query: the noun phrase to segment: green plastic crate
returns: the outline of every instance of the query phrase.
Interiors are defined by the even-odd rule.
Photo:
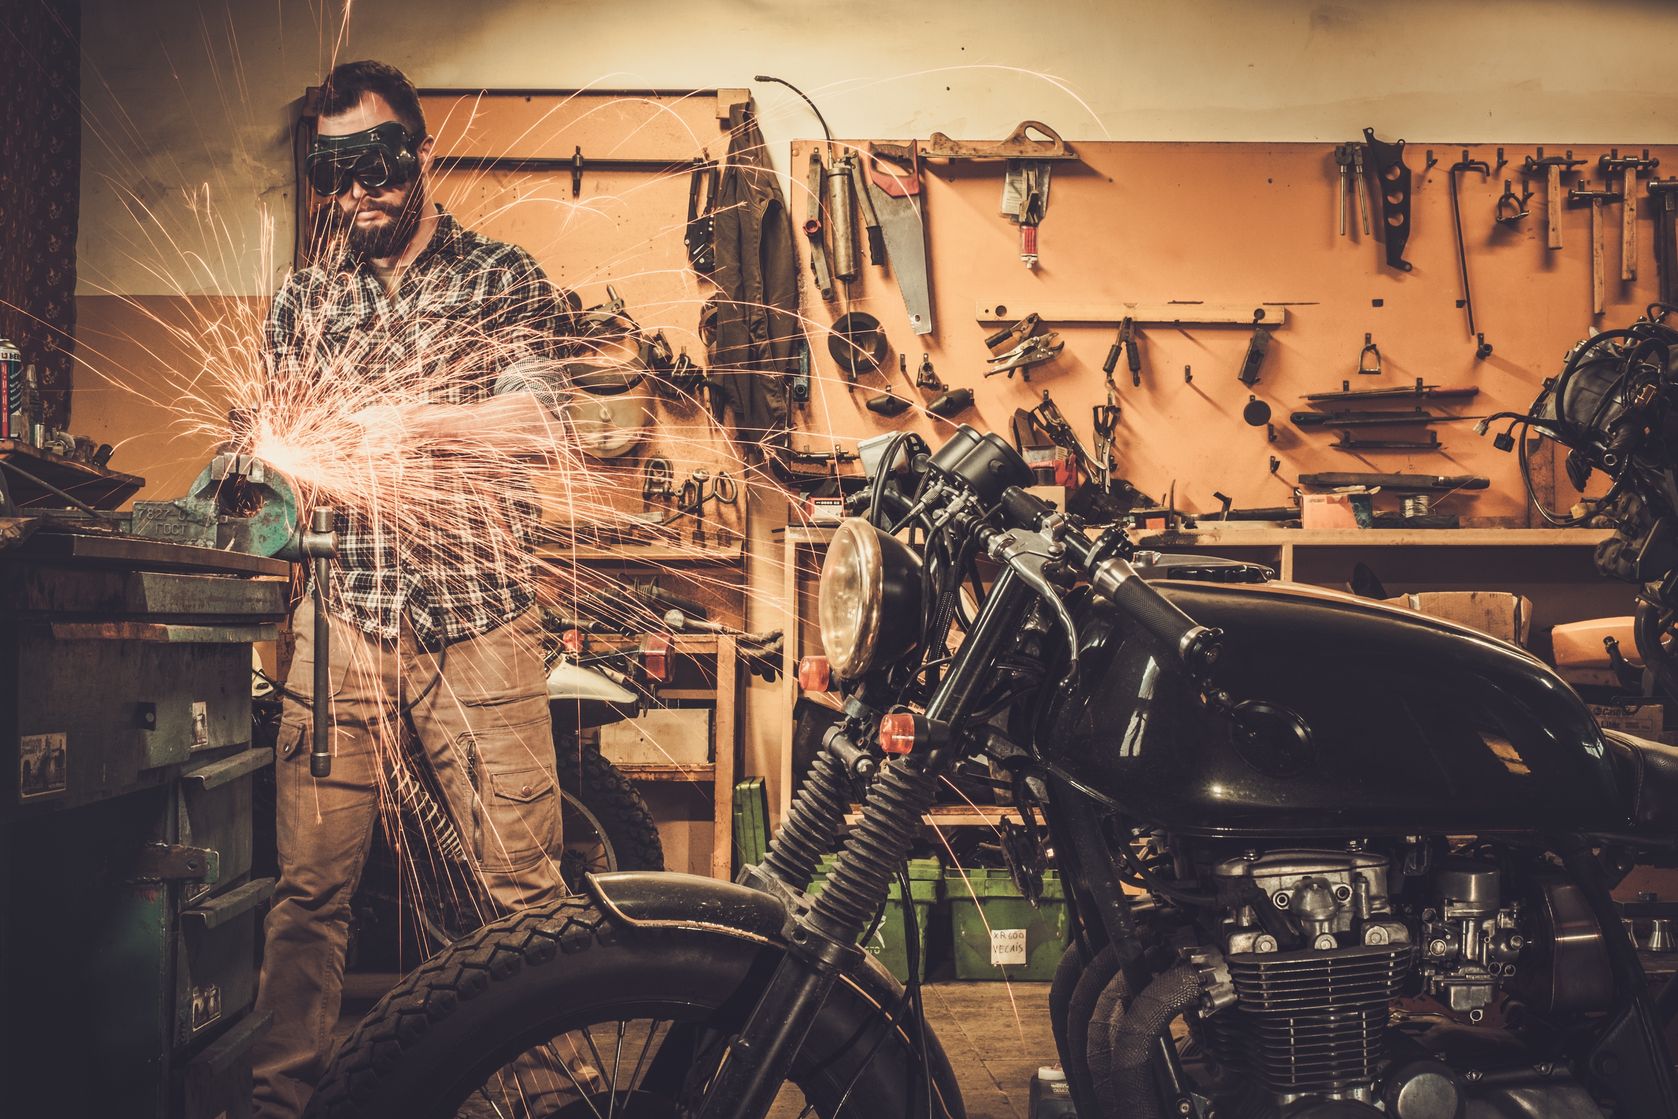
[[[1006,869],[982,868],[964,871],[952,869],[946,873],[944,887],[949,905],[954,946],[954,967],[958,980],[1051,981],[1068,939],[1068,918],[1062,885],[1056,872],[1045,872],[1040,906],[1034,908],[1020,892]]]
[[[863,947],[873,955],[902,983],[909,979],[909,960],[905,928],[906,916],[900,883],[894,879],[891,884],[885,915],[873,936]],[[937,858],[908,860],[907,868],[917,924],[920,972],[920,979],[925,976],[927,928],[933,905],[938,899],[943,867]],[[832,869],[836,855],[823,856],[810,888],[811,895],[819,895]]]

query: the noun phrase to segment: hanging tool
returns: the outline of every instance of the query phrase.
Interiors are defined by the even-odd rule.
[[[1261,367],[1271,339],[1271,332],[1262,325],[1265,314],[1264,308],[1256,308],[1253,313],[1253,330],[1238,376],[1239,381],[1250,388],[1259,381]]]
[[[926,231],[919,151],[914,142],[907,145],[871,144],[868,193],[876,213],[891,269],[895,277],[914,333],[918,335],[932,334],[934,327],[926,244]]]
[[[828,227],[830,232],[831,262],[834,278],[841,283],[849,283],[860,277],[860,267],[855,216],[857,179],[853,171],[855,156],[851,154],[839,158],[825,176]]]
[[[1353,160],[1349,144],[1336,145],[1333,153],[1338,169],[1337,199],[1338,229],[1339,236],[1343,237],[1347,236],[1347,212],[1349,200],[1348,184],[1352,173]]]
[[[1367,188],[1364,176],[1364,156],[1363,145],[1355,143],[1346,143],[1335,146],[1334,155],[1338,171],[1338,202],[1339,234],[1343,237],[1347,235],[1348,223],[1348,213],[1352,205],[1352,195],[1355,191],[1357,210],[1360,216],[1363,235],[1367,238],[1371,234]]]
[[[1647,186],[1652,201],[1656,204],[1656,227],[1655,250],[1660,302],[1671,304],[1678,303],[1678,177],[1665,179],[1653,178]]]
[[[1244,406],[1242,412],[1243,421],[1249,426],[1256,427],[1269,427],[1272,415],[1272,409],[1268,403],[1260,399],[1254,394],[1249,394],[1249,400]]]
[[[1567,197],[1569,205],[1589,205],[1591,210],[1591,282],[1592,312],[1595,317],[1604,314],[1606,288],[1601,221],[1602,206],[1606,202],[1617,201],[1623,198],[1619,193],[1607,190],[1591,190],[1588,180],[1584,186],[1570,190]]]
[[[860,373],[874,371],[880,368],[888,350],[887,340],[877,318],[865,312],[851,312],[838,319],[830,329],[828,344],[829,353],[847,375],[847,380],[854,382]]]
[[[809,214],[803,228],[809,242],[811,257],[811,268],[819,291],[823,300],[833,300],[835,291],[826,248],[827,232],[823,217],[826,195],[826,168],[819,150],[812,149],[809,158],[808,176]]]
[[[1411,173],[1403,162],[1404,139],[1389,143],[1376,138],[1372,128],[1364,128],[1364,136],[1381,192],[1386,261],[1389,266],[1407,272],[1412,269],[1411,263],[1403,259],[1411,228]]]
[[[1429,432],[1426,440],[1359,439],[1346,434],[1330,446],[1334,449],[1351,452],[1374,451],[1412,451],[1435,452],[1444,450],[1446,446],[1439,441],[1436,433]]]
[[[1029,382],[1029,368],[1057,358],[1064,348],[1065,343],[1054,330],[1026,338],[1010,349],[986,360],[989,367],[984,376],[989,377],[1004,372],[1011,378],[1015,371],[1020,371],[1023,379]]]
[[[868,186],[868,176],[864,169],[861,157],[853,151],[843,158],[845,172],[851,180],[851,188],[862,214],[865,233],[867,238],[870,264],[877,267],[884,267],[887,262],[887,248],[873,196]]]
[[[917,388],[940,392],[946,391],[947,387],[935,370],[930,358],[930,354],[923,353],[923,359],[917,370],[915,384]]]
[[[882,416],[893,417],[899,415],[911,407],[910,402],[888,392],[871,397],[865,404],[865,408]]]
[[[926,409],[930,414],[946,419],[954,417],[972,406],[974,402],[974,391],[969,388],[960,388],[946,391],[927,403]]]
[[[1481,476],[1445,476],[1399,473],[1325,472],[1299,475],[1299,483],[1304,486],[1333,489],[1346,487],[1363,486],[1401,493],[1431,493],[1487,490],[1490,484],[1489,479]]]
[[[1623,200],[1622,224],[1621,280],[1636,280],[1638,263],[1638,245],[1636,233],[1638,177],[1644,173],[1651,173],[1659,167],[1659,160],[1650,158],[1649,149],[1643,149],[1640,157],[1629,156],[1621,157],[1615,148],[1610,154],[1599,157],[1599,167],[1606,183],[1612,173],[1618,172],[1621,176],[1620,193]]]
[[[1050,164],[1014,159],[1008,163],[1002,193],[1001,212],[1020,229],[1020,259],[1029,268],[1035,268],[1039,262],[1038,229],[1046,213],[1050,176]]]
[[[1141,383],[1141,357],[1137,342],[1135,322],[1132,317],[1125,317],[1121,321],[1114,341],[1102,366],[1110,387],[1112,383],[1112,375],[1117,366],[1117,362],[1122,352],[1126,358],[1134,387],[1139,387]]]
[[[1506,178],[1504,190],[1494,205],[1494,218],[1498,223],[1507,227],[1514,227],[1529,215],[1528,204],[1535,191],[1523,184],[1523,192],[1518,195],[1512,190],[1512,180]]]
[[[1341,390],[1305,394],[1304,399],[1314,404],[1333,402],[1357,402],[1397,399],[1467,399],[1476,396],[1479,390],[1475,387],[1450,388],[1425,384],[1419,377],[1413,386],[1364,390],[1351,390],[1351,382],[1343,380]]]
[[[1116,430],[1120,417],[1120,410],[1112,384],[1109,379],[1107,402],[1092,408],[1092,423],[1099,484],[1104,492],[1110,485],[1114,466],[1112,451]]]
[[[934,132],[924,147],[924,153],[929,159],[984,161],[1027,159],[1036,161],[1075,160],[1079,158],[1071,146],[1065,143],[1053,128],[1040,121],[1028,120],[1018,125],[1004,140],[992,143],[957,141],[940,132]],[[1039,133],[1048,138],[1041,140],[1031,138],[1030,132]]]
[[[714,272],[717,263],[715,239],[715,207],[721,170],[715,161],[706,161],[696,166],[691,173],[687,218],[684,240],[692,269],[703,276]]]
[[[1421,425],[1480,419],[1476,416],[1447,416],[1434,413],[1419,408],[1406,411],[1329,411],[1325,412],[1303,411],[1293,413],[1290,419],[1300,429],[1334,428],[1341,429]]]
[[[988,359],[987,377],[1006,372],[1011,379],[1014,371],[1021,370],[1023,379],[1029,381],[1028,369],[1058,356],[1064,348],[1064,342],[1055,330],[1039,332],[1043,324],[1040,314],[1034,312],[985,338],[986,347],[994,351],[1005,346],[1010,347]]]
[[[1377,345],[1372,341],[1372,332],[1366,332],[1364,344],[1360,351],[1357,368],[1358,375],[1378,375],[1382,373],[1382,362],[1380,352]]]
[[[1561,182],[1563,176],[1573,174],[1575,169],[1588,161],[1574,158],[1570,149],[1562,156],[1545,156],[1543,147],[1538,147],[1536,156],[1527,156],[1522,166],[1522,174],[1529,176],[1543,174],[1545,181],[1547,232],[1547,247],[1552,250],[1562,249],[1560,217],[1562,202]]]
[[[1465,171],[1478,171],[1484,179],[1490,176],[1490,167],[1485,161],[1470,159],[1468,149],[1464,148],[1460,159],[1448,169],[1448,180],[1455,233],[1457,255],[1469,336],[1476,341],[1476,360],[1482,360],[1492,352],[1492,346],[1486,343],[1482,332],[1478,332],[1476,328],[1466,254],[1466,247],[1462,226],[1459,193],[1459,176]]]

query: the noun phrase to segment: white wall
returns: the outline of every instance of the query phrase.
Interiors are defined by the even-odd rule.
[[[1678,39],[1678,5],[1652,0],[1408,0],[1225,2],[1217,0],[696,0],[356,0],[338,58],[377,56],[403,67],[421,86],[745,87],[760,72],[792,79],[816,99],[837,135],[1000,137],[1022,118],[1044,118],[1071,139],[1339,141],[1373,123],[1382,134],[1429,142],[1654,144],[1678,141],[1678,82],[1668,58]],[[85,135],[79,279],[84,293],[264,293],[273,280],[266,260],[289,257],[290,174],[284,106],[320,77],[338,39],[338,0],[83,0]],[[784,88],[758,86],[765,133],[782,159],[789,139],[817,134],[809,112]],[[149,215],[137,219],[120,196],[130,190]],[[279,225],[264,227],[264,206]]]

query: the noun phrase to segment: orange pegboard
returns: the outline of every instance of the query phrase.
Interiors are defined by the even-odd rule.
[[[1286,309],[1252,391],[1236,380],[1251,332],[1239,327],[1142,327],[1143,382],[1135,388],[1122,361],[1116,374],[1123,413],[1117,436],[1120,471],[1149,495],[1163,496],[1174,483],[1180,507],[1215,512],[1214,490],[1231,495],[1238,506],[1283,505],[1298,474],[1334,470],[1487,475],[1491,490],[1454,496],[1441,507],[1476,523],[1526,524],[1528,515],[1516,464],[1463,422],[1434,427],[1446,449],[1441,453],[1345,452],[1332,449],[1333,431],[1301,431],[1287,421],[1306,393],[1340,388],[1396,387],[1416,381],[1481,390],[1471,402],[1426,405],[1433,411],[1467,415],[1526,408],[1569,347],[1591,329],[1629,322],[1656,296],[1653,207],[1640,195],[1638,279],[1620,281],[1620,207],[1604,209],[1607,313],[1591,316],[1589,208],[1566,207],[1561,216],[1564,248],[1546,249],[1543,180],[1534,178],[1530,217],[1511,229],[1492,220],[1506,178],[1522,190],[1521,161],[1536,149],[1506,147],[1508,164],[1490,176],[1463,174],[1459,191],[1478,325],[1495,352],[1479,362],[1464,320],[1446,173],[1463,146],[1412,141],[1404,154],[1413,175],[1409,273],[1387,267],[1383,246],[1354,226],[1340,236],[1334,144],[1114,143],[1071,139],[1082,162],[1055,164],[1035,271],[1021,264],[1017,231],[999,212],[1003,165],[925,162],[923,201],[931,264],[936,334],[914,336],[890,271],[865,265],[847,301],[823,302],[804,271],[817,381],[815,399],[801,420],[810,447],[912,426],[934,439],[948,424],[915,412],[887,420],[863,409],[864,400],[885,388],[923,402],[898,373],[898,351],[906,355],[911,376],[926,352],[945,383],[975,388],[978,404],[962,419],[1005,434],[1014,409],[1032,406],[1046,388],[1087,443],[1094,406],[1106,400],[1102,367],[1117,324],[1049,322],[1067,342],[1058,361],[1032,370],[1032,379],[984,378],[985,336],[998,327],[979,312],[1000,303],[1013,315],[1054,307],[1185,302]],[[824,328],[848,308],[879,316],[892,346],[884,372],[848,388],[826,351]],[[1278,439],[1240,419],[1251,393],[1271,405]],[[1590,160],[1570,182],[1603,185],[1596,159],[1610,150],[1574,147],[1574,157]],[[1356,373],[1366,332],[1381,349],[1382,375]],[[789,193],[800,222],[809,197],[800,180]],[[812,142],[794,142],[790,166],[805,168]],[[1467,156],[1497,165],[1496,145],[1478,145]],[[1655,148],[1663,167],[1678,170],[1678,148]]]

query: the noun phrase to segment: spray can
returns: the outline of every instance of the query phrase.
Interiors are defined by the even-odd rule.
[[[13,430],[13,414],[19,407],[23,394],[23,371],[21,350],[10,339],[0,339],[0,439],[20,438]]]
[[[1059,1066],[1042,1066],[1032,1079],[1029,1092],[1029,1119],[1075,1119],[1077,1115],[1065,1074]]]

